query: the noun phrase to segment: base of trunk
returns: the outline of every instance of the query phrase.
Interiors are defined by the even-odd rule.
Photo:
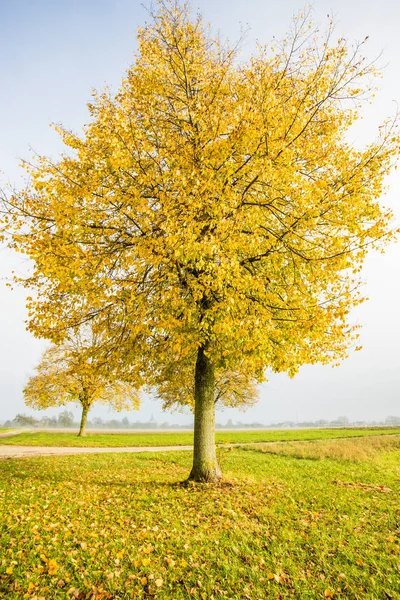
[[[222,473],[218,465],[206,467],[203,468],[193,467],[187,481],[202,482],[207,482],[205,483],[220,481],[222,478]]]
[[[78,435],[78,437],[86,437],[86,432],[79,432]]]

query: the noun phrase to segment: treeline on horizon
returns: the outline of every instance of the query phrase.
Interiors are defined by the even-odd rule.
[[[387,416],[384,420],[364,421],[350,421],[345,415],[332,420],[319,419],[314,421],[288,421],[266,424],[258,422],[246,423],[230,419],[224,424],[216,422],[216,429],[233,429],[250,428],[259,429],[264,428],[268,429],[297,428],[326,428],[359,427],[390,426],[395,427],[400,426],[400,416]],[[29,415],[19,414],[12,420],[8,420],[2,425],[7,428],[18,427],[41,428],[69,428],[74,429],[79,427],[79,422],[71,411],[64,410],[57,416],[44,416],[39,418]],[[146,421],[130,421],[126,416],[121,419],[106,419],[99,417],[94,417],[87,422],[87,428],[96,429],[193,429],[193,423],[180,424],[164,422],[159,423],[153,417]]]

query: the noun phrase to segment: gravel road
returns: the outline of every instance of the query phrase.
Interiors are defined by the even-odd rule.
[[[152,452],[181,451],[188,451],[194,448],[191,446],[180,446],[136,447],[114,447],[110,448],[104,447],[49,447],[0,445],[0,459],[17,458],[41,456],[62,455],[88,454],[101,453],[125,453]]]

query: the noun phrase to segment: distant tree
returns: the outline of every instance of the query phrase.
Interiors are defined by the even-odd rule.
[[[40,419],[41,426],[42,425],[46,427],[57,427],[58,425],[58,421],[56,417],[53,417],[45,416]]]
[[[14,419],[15,422],[24,427],[35,427],[38,423],[37,419],[33,417],[23,414],[17,414],[15,418]]]
[[[164,363],[155,380],[153,391],[158,399],[162,401],[164,409],[181,409],[189,406],[194,412],[195,404],[195,380],[194,376],[196,368],[196,353],[184,361],[177,363]],[[252,406],[258,401],[259,395],[256,379],[246,372],[244,367],[243,372],[239,370],[242,365],[239,361],[236,369],[231,371],[220,367],[215,369],[214,406],[222,408],[223,407],[239,408],[243,410]]]
[[[88,413],[93,404],[97,402],[109,404],[116,410],[138,408],[139,404],[138,390],[127,382],[115,380],[115,368],[112,362],[105,356],[100,336],[95,333],[91,327],[85,327],[72,332],[65,341],[57,345],[53,345],[44,352],[42,359],[36,370],[36,374],[31,377],[24,389],[25,400],[27,405],[37,409],[43,409],[56,406],[62,406],[71,402],[77,402],[83,408],[78,436],[84,436]],[[69,427],[71,421],[68,412],[60,415],[62,421]]]
[[[74,421],[74,417],[72,412],[70,411],[64,410],[66,411],[61,412],[58,417],[58,425],[62,427],[66,427],[67,428],[72,426]]]
[[[400,426],[400,417],[391,415],[392,416],[388,416],[385,420],[385,424],[389,426]]]

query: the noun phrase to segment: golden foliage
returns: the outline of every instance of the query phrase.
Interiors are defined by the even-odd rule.
[[[57,345],[53,344],[45,351],[34,375],[30,377],[24,389],[25,400],[27,405],[37,409],[43,409],[55,406],[61,406],[71,402],[79,402],[83,408],[89,409],[94,402],[108,403],[116,410],[139,408],[139,391],[131,384],[117,379],[114,365],[108,358],[100,336],[94,333],[91,327],[87,326],[69,334],[68,338]]]
[[[368,248],[381,247],[390,237],[390,213],[379,205],[384,180],[400,147],[395,123],[385,122],[376,140],[362,150],[350,145],[347,133],[359,114],[362,103],[370,98],[375,67],[361,56],[362,43],[351,49],[343,39],[333,42],[332,27],[319,39],[306,16],[299,15],[289,36],[275,47],[259,47],[248,62],[239,62],[237,49],[214,38],[200,17],[192,19],[187,8],[173,1],[160,3],[151,23],[138,32],[139,50],[115,97],[106,89],[89,104],[91,120],[81,137],[57,126],[67,150],[58,162],[42,157],[35,166],[26,165],[32,185],[9,200],[6,225],[11,232],[10,246],[27,254],[34,261],[34,272],[24,283],[38,294],[29,301],[29,328],[35,335],[60,340],[60,322],[74,325],[99,315],[112,334],[121,333],[114,361],[137,362],[151,384],[162,364],[190,364],[199,346],[204,345],[222,374],[242,373],[244,383],[263,379],[266,368],[295,374],[302,364],[335,362],[345,357],[358,335],[346,318],[351,308],[362,301],[358,288],[359,272]],[[170,402],[168,389],[159,391]]]
[[[194,354],[186,362],[164,364],[153,379],[153,387],[149,387],[163,403],[164,409],[179,409],[187,405],[194,411],[195,383],[194,384],[196,355]],[[215,404],[220,407],[249,408],[258,401],[258,390],[256,380],[243,370],[229,371],[217,367],[215,375]]]

